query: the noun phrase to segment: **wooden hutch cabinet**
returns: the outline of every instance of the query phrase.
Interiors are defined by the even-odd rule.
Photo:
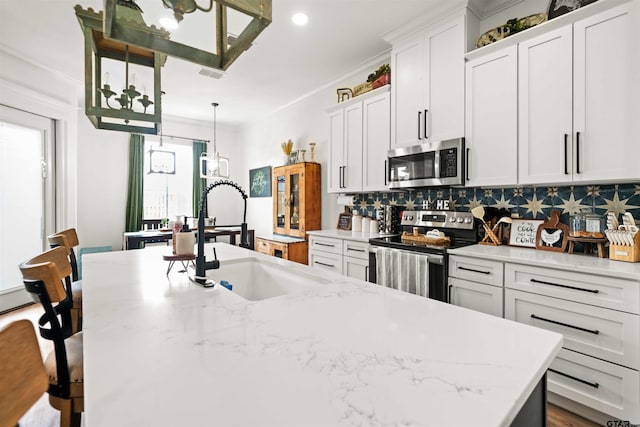
[[[306,264],[308,260],[308,243],[306,239],[306,231],[321,229],[321,186],[320,163],[303,162],[295,164],[273,168],[272,177],[273,199],[273,236],[256,238],[256,250],[259,252]]]

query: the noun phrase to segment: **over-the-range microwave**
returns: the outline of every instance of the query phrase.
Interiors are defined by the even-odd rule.
[[[431,186],[464,186],[464,137],[442,141],[425,143],[418,145],[406,147],[402,147],[388,151],[387,173],[388,185],[389,189],[426,187]]]

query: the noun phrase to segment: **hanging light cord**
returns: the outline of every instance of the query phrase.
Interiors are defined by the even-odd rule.
[[[214,136],[213,140],[214,146],[214,155],[217,155],[217,142],[216,131],[217,115],[216,113],[217,107],[219,104],[214,102],[212,104],[214,108]]]

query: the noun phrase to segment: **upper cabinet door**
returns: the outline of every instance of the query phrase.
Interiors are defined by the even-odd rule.
[[[345,149],[344,168],[342,172],[342,192],[360,192],[362,188],[362,159],[363,137],[363,110],[362,103],[356,103],[345,108],[344,115]]]
[[[453,21],[426,34],[424,43],[426,62],[425,70],[426,92],[426,99],[424,107],[422,128],[423,138],[429,141],[438,141],[464,137],[464,89],[465,19],[463,15]]]
[[[517,47],[514,45],[468,62],[466,66],[466,133],[465,142],[467,150],[466,162],[466,185],[471,186],[508,186],[515,185],[517,180]]]
[[[393,47],[391,61],[392,101],[391,112],[392,118],[391,122],[392,142],[393,147],[416,145],[422,140],[422,129],[425,92],[425,82],[424,37],[419,37],[401,45]]]
[[[388,191],[386,179],[387,153],[390,147],[390,93],[387,92],[363,102],[363,146],[362,159],[363,175],[362,190],[365,192]]]
[[[638,2],[631,2],[574,23],[574,138],[576,139],[574,181],[633,180],[640,178],[640,107],[640,23]]]
[[[519,184],[541,184],[570,182],[572,178],[573,129],[572,122],[573,100],[572,85],[573,81],[572,64],[572,27],[570,25],[520,43],[518,49],[518,76],[519,80],[518,101],[519,108],[518,119],[518,132]]]
[[[329,156],[327,178],[327,191],[331,193],[338,193],[342,191],[342,174],[344,163],[344,109],[337,109],[329,114]]]

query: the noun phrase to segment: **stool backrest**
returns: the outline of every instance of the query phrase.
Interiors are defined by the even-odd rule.
[[[79,245],[78,237],[75,228],[71,228],[53,234],[47,237],[49,243],[51,248],[61,246],[65,248],[72,268],[72,277],[73,281],[78,281],[78,268],[74,248]]]
[[[19,420],[40,398],[47,391],[49,383],[42,359],[41,353],[34,330],[33,324],[27,320],[18,320],[0,329],[0,415],[0,427],[15,427]]]
[[[45,312],[39,321],[40,334],[43,338],[53,341],[55,354],[57,375],[58,381],[56,385],[50,385],[48,393],[61,397],[68,397],[70,393],[70,377],[64,340],[73,334],[70,319],[70,308],[72,304],[71,295],[66,292],[62,284],[64,279],[62,271],[66,271],[70,268],[65,249],[61,247],[56,247],[21,264],[20,268],[26,290],[40,302]],[[61,324],[59,315],[63,319]],[[66,317],[70,321],[65,321]]]

